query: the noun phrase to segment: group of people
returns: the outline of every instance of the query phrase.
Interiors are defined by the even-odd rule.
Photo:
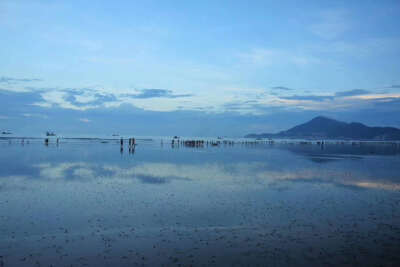
[[[134,147],[136,145],[136,141],[135,138],[130,138],[128,139],[129,145],[129,147]],[[124,143],[124,139],[122,138],[121,137],[120,142],[121,147],[122,147]]]
[[[129,149],[129,153],[134,153],[135,151],[136,142],[135,138],[130,138],[128,139]],[[123,152],[123,148],[124,140],[122,137],[120,140],[120,146],[121,144],[120,151],[122,154]]]
[[[44,141],[45,145],[48,146],[49,144],[49,138],[45,138]],[[58,147],[59,142],[59,138],[57,138],[56,140],[56,144]],[[24,142],[22,139],[22,144]]]

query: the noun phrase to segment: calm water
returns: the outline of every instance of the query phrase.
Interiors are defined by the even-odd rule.
[[[117,142],[102,143],[97,140],[62,140],[58,146],[52,143],[46,147],[41,140],[33,140],[23,145],[16,141],[0,140],[0,266],[134,266],[138,265],[227,266],[355,266],[399,266],[400,258],[400,148],[390,145],[326,145],[323,149],[316,145],[242,145],[196,148],[161,146],[159,141],[142,141],[131,154],[126,145],[122,152]]]

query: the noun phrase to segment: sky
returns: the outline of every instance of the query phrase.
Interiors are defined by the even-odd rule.
[[[0,0],[0,130],[10,130],[16,134],[39,135],[50,129],[62,135],[110,135],[114,133],[157,136],[168,135],[207,136],[242,136],[249,133],[278,132],[321,115],[348,122],[357,121],[372,126],[389,126],[400,127],[400,15],[400,1],[305,1],[300,4],[295,1],[78,1]]]

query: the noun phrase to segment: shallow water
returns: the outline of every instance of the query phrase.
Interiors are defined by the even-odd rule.
[[[82,140],[61,140],[60,144],[43,145],[42,139],[22,143],[17,140],[0,140],[0,266],[133,266],[138,265],[235,266],[339,266],[397,266],[400,262],[400,148],[392,145],[327,145],[323,147],[315,145],[264,144],[190,148],[182,146],[161,145],[159,141],[140,141],[133,152],[126,145],[121,152],[118,141]]]

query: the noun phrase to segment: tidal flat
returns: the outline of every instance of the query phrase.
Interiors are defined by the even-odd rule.
[[[381,144],[348,145],[328,144],[324,146],[292,144],[227,145],[195,147],[175,146],[155,140],[141,140],[132,151],[126,145],[122,151],[118,140],[103,141],[94,139],[61,140],[59,144],[51,143],[46,146],[40,138],[21,142],[17,140],[0,140],[0,266],[252,266],[400,266],[400,146]]]

